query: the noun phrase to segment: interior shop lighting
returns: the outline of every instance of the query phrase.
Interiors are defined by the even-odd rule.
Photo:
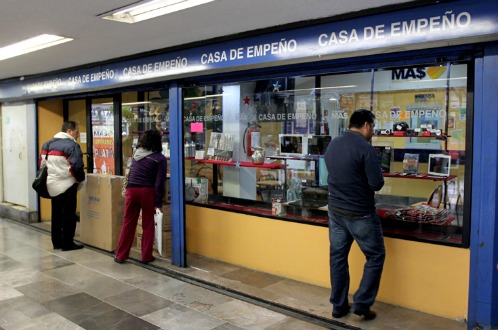
[[[127,23],[131,24],[179,11],[204,4],[214,1],[215,0],[147,0],[145,1],[140,1],[133,5],[124,7],[99,15],[101,18],[114,21]]]
[[[60,36],[47,34],[43,34],[38,36],[15,43],[4,47],[0,48],[0,60],[3,60],[39,50],[53,46],[73,40],[72,38],[68,38]]]
[[[147,101],[140,101],[138,102],[131,102],[121,103],[122,106],[139,105],[144,105],[152,103],[153,102]],[[106,102],[102,103],[98,103],[101,105],[112,105],[115,103],[111,102]]]
[[[413,83],[422,83],[438,81],[458,80],[465,80],[468,78],[466,77],[458,77],[454,78],[442,78],[426,80],[411,80],[408,82]]]
[[[187,97],[183,99],[185,100],[203,100],[209,98],[214,98],[224,96],[230,95],[225,93],[226,94],[215,94],[203,96],[193,97]]]
[[[300,92],[304,91],[307,92],[315,90],[321,90],[336,89],[340,89],[353,88],[358,86],[356,85],[345,85],[343,86],[324,87],[316,88],[298,89],[289,90],[281,91],[279,92]]]

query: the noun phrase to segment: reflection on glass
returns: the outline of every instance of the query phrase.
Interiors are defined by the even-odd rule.
[[[163,154],[169,158],[169,103],[167,90],[155,90],[147,92],[134,92],[124,93],[122,97],[123,101],[121,110],[122,116],[122,144],[123,166],[123,175],[128,172],[132,162],[132,156],[141,134],[147,130],[154,129],[161,131],[163,141]]]
[[[449,67],[409,67],[317,76],[286,77],[226,84],[190,87],[183,90],[183,112],[186,185],[190,185],[194,182],[207,187],[199,198],[193,199],[193,203],[208,203],[215,207],[266,215],[271,214],[272,202],[280,200],[286,208],[284,219],[327,225],[327,192],[326,171],[323,167],[323,155],[329,142],[348,129],[348,119],[353,111],[360,108],[370,109],[376,116],[375,135],[372,142],[377,148],[386,180],[386,186],[377,196],[386,234],[454,244],[461,244],[463,220],[463,196],[466,112],[466,65],[460,64]],[[451,154],[452,177],[436,184],[430,180],[408,180],[404,178],[393,178],[396,172],[403,172],[404,153],[419,155],[419,174],[427,174],[427,155],[437,153]],[[447,196],[448,202],[442,200],[441,208],[448,218],[444,227],[436,223],[410,222],[383,217],[387,212],[426,203],[430,194],[438,184],[442,186],[443,196]],[[254,165],[251,158],[255,148],[263,148],[266,156],[264,164]],[[278,138],[288,136],[284,146]],[[401,133],[393,134],[398,126]],[[446,189],[449,181],[452,189]]]

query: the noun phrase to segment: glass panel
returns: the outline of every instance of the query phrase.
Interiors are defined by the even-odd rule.
[[[169,159],[169,109],[168,90],[155,90],[144,92],[133,92],[123,93],[122,98],[122,139],[123,173],[126,174],[131,166],[133,152],[142,133],[151,129],[156,129],[162,132],[163,138],[163,153]]]
[[[107,98],[105,99],[96,99],[92,100],[91,116],[92,124],[93,152],[93,173],[110,174],[115,174],[114,161],[115,148],[114,133],[114,121],[113,102],[112,98]]]
[[[80,132],[80,136],[79,141],[77,141],[80,145],[83,155],[83,161],[85,165],[85,173],[88,169],[88,163],[87,140],[88,134],[86,124],[86,100],[82,99],[80,100],[72,100],[68,101],[68,120],[75,121],[78,125]]]
[[[206,203],[231,209],[242,209],[265,215],[278,215],[283,218],[327,225],[327,173],[322,157],[329,142],[346,128],[348,115],[358,105],[370,107],[371,71],[364,73],[356,73],[322,77],[293,77],[189,88],[184,89],[184,150],[187,161],[185,165],[186,187],[186,200],[195,203]],[[282,212],[278,212],[272,207],[279,202],[284,203]]]
[[[382,218],[384,230],[387,234],[414,237],[421,239],[461,244],[462,240],[464,164],[465,158],[465,130],[466,122],[465,113],[467,89],[466,85],[467,65],[459,65],[428,67],[407,67],[376,71],[373,98],[373,110],[377,118],[378,127],[372,142],[379,153],[385,174],[386,183],[383,189],[376,195],[378,211]],[[448,165],[443,164],[448,158]]]
[[[145,91],[135,91],[122,93],[121,98],[122,102],[121,107],[122,155],[122,162],[123,166],[122,173],[124,175],[128,174],[132,165],[133,155],[139,141],[144,132],[150,130],[157,130],[161,132],[162,136],[162,151],[168,160],[165,187],[165,194],[162,201],[161,212],[163,213],[162,240],[161,248],[155,246],[154,251],[154,257],[171,257],[171,193],[169,175],[170,168],[169,163],[169,93],[168,89],[151,90]],[[141,251],[142,223],[139,219],[137,226],[137,245],[133,247]]]
[[[216,207],[290,220],[327,225],[327,173],[323,155],[329,142],[347,129],[349,115],[358,108],[371,109],[376,116],[376,128],[372,143],[378,151],[386,182],[385,186],[376,196],[380,215],[387,235],[461,245],[462,239],[466,111],[466,64],[449,66],[427,67],[410,67],[318,76],[291,77],[217,85],[185,88],[183,98],[186,201],[190,203],[209,204]]]

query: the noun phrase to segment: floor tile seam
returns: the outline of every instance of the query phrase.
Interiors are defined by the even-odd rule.
[[[127,262],[139,267],[148,269],[157,273],[165,275],[175,279],[223,294],[264,308],[318,325],[332,327],[332,329],[360,329],[360,328],[330,319],[301,310],[262,298],[224,286],[194,277],[184,273],[167,268],[160,267],[150,264],[143,264],[130,258]],[[44,234],[49,235],[49,231],[28,224],[18,223]],[[91,247],[85,245],[89,249],[112,257],[113,253],[106,251]],[[99,271],[98,273],[142,290],[143,289],[119,279],[114,278]],[[90,267],[82,264],[76,263],[77,264],[95,271]],[[8,219],[8,221],[16,224],[19,222]],[[95,297],[96,298],[104,302],[101,298]],[[153,292],[144,290],[153,294]]]
[[[210,314],[205,311],[193,308],[187,304],[182,303],[178,301],[172,300],[164,297],[156,293],[129,283],[120,279],[112,278],[123,283],[144,291],[154,295],[159,298],[167,300],[179,306],[181,306],[190,310],[204,315],[207,317],[215,319],[225,323],[227,323],[237,327],[239,327],[238,325],[227,320],[217,317],[216,315]],[[167,274],[163,274],[157,269],[164,269],[161,267],[148,267],[137,260],[131,258],[126,262],[138,267],[145,268],[155,273],[171,278],[174,278]],[[152,324],[152,322],[144,319],[145,316],[159,311],[160,309],[154,312],[140,316],[129,312],[103,299],[95,297],[106,303],[127,313],[133,315],[142,319]],[[97,252],[111,257],[114,255],[112,253],[98,249],[91,249]],[[182,282],[200,287],[200,286],[182,280]],[[171,307],[171,304],[170,306],[161,309],[165,309]],[[153,323],[155,325],[160,326],[158,325]],[[109,275],[103,274],[107,276]]]
[[[84,267],[99,274],[120,282],[131,286],[137,289],[139,289],[155,295],[156,296],[165,299],[167,299],[155,293],[141,288],[135,285],[128,283],[123,280],[115,278],[99,271],[89,266],[76,262],[73,260],[65,258],[59,254],[52,252],[46,250],[37,246],[29,245],[33,247],[45,251],[46,251],[61,258],[65,260],[70,261],[79,266]],[[44,272],[39,272],[54,279],[81,292],[78,293],[84,293],[98,300],[102,303],[108,304],[126,313],[136,317],[140,317],[129,312],[90,293],[82,290],[80,288],[76,287],[69,283],[65,282],[58,278]],[[38,232],[46,235],[51,234],[47,231],[33,226],[27,225],[25,226],[31,229],[36,228]],[[98,249],[95,249],[89,246],[89,249],[97,253],[107,254],[112,257],[112,253],[104,253]],[[17,224],[17,222],[9,219],[7,221]],[[137,263],[135,266],[140,267]],[[173,303],[177,303],[176,302],[169,300]]]
[[[137,288],[152,294],[160,298],[170,301],[172,304],[166,307],[162,308],[150,313],[142,315],[137,315],[111,303],[101,298],[96,297],[87,292],[84,292],[99,300],[102,302],[107,304],[128,314],[141,319],[156,326],[161,327],[160,324],[157,324],[152,321],[145,319],[146,316],[160,311],[169,308],[174,305],[182,306],[182,307],[186,308],[191,311],[199,313],[204,315],[207,317],[218,320],[222,322],[232,324],[230,325],[238,326],[230,322],[222,319],[214,315],[209,314],[204,311],[193,308],[185,304],[163,297],[148,290],[137,287]]]
[[[88,307],[86,310],[82,310],[82,312],[84,312],[97,306],[101,304],[105,304],[110,306],[125,313],[128,317],[133,318],[137,318],[142,319],[142,320],[152,324],[151,322],[144,319],[140,316],[127,311],[120,307],[113,304],[86,291],[83,291],[77,288],[79,292],[66,296],[50,300],[46,302],[45,303],[59,299],[68,298],[66,297],[73,296],[79,294],[85,294],[97,300],[98,301],[97,303],[93,305]],[[51,312],[56,313],[56,314],[61,316],[75,324],[77,324],[60,314],[48,308]],[[44,305],[44,302],[40,304]],[[68,283],[62,282],[66,284]]]
[[[331,329],[347,329],[358,330],[360,328],[314,314],[305,311],[268,300],[240,291],[221,285],[191,276],[188,275],[182,272],[178,272],[174,270],[153,265],[144,265],[143,267],[156,271],[156,272],[184,282],[204,288],[254,305],[265,308],[278,313],[289,316],[317,325],[329,327]]]
[[[123,283],[134,287],[138,289],[142,289],[141,288],[122,280],[109,275],[89,266],[65,257],[61,254],[56,253],[53,251],[49,251],[39,246],[27,244],[34,248],[47,252],[72,263],[85,268],[89,270],[93,271],[99,274],[118,281]],[[19,223],[25,226],[30,229],[33,229],[43,234],[49,235],[50,233],[49,231],[27,224]],[[94,252],[104,254],[112,257],[113,253],[103,251],[92,247],[85,244],[85,248]],[[138,262],[137,263],[133,262],[129,262],[129,263],[142,268]],[[19,222],[8,219],[5,219],[17,225]],[[143,290],[153,294],[159,297],[161,296],[149,291]],[[70,285],[67,283],[62,281],[63,284]],[[56,277],[53,278],[57,279]]]
[[[116,306],[111,303],[107,302],[100,298],[95,296],[90,293],[85,291],[83,291],[79,292],[87,295],[98,300],[98,304],[97,304],[90,306],[85,310],[81,311],[83,314],[88,310],[94,308],[94,307],[102,304],[106,304],[112,307],[125,313],[128,318],[138,318],[143,320],[154,325],[157,325],[146,320],[139,316],[129,312],[123,309],[118,306]],[[57,312],[51,311],[53,312],[81,327],[79,323],[76,323],[57,313]],[[90,320],[90,317],[85,318]],[[110,312],[108,311],[103,314]],[[85,320],[80,320],[83,321]]]
[[[224,320],[200,310],[198,310],[187,305],[164,297],[152,291],[148,290],[127,282],[124,280],[109,275],[87,265],[82,264],[75,262],[75,264],[84,267],[97,273],[104,276],[130,286],[136,289],[152,294],[157,297],[163,299],[167,300],[174,304],[187,308],[190,310],[204,314],[204,315],[236,326],[236,324],[233,324],[226,320]],[[152,322],[143,319],[144,314],[142,316],[134,314],[104,299],[108,298],[110,297],[102,298],[98,297],[90,293],[91,292],[82,291],[78,288],[75,288],[82,292],[87,294],[97,299],[101,302],[107,304],[128,314],[142,319],[150,323]],[[89,247],[89,249],[96,253],[100,253],[108,256],[112,258],[113,254],[109,252],[103,251]],[[145,268],[140,262],[133,259],[126,262],[138,267]],[[155,273],[160,273],[152,269],[147,269]],[[70,285],[70,284],[62,281],[65,285]],[[165,274],[160,274],[169,277],[171,277]],[[188,283],[192,285],[194,284]]]

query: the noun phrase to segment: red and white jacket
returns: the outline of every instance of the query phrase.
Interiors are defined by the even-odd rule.
[[[42,147],[42,151],[38,162],[40,166],[47,162],[48,173],[47,182],[47,189],[52,198],[64,192],[77,182],[81,182],[85,180],[84,166],[82,152],[80,146],[72,136],[64,132],[60,132],[55,135],[53,139],[44,143]],[[48,157],[46,161],[47,147],[49,143]]]

